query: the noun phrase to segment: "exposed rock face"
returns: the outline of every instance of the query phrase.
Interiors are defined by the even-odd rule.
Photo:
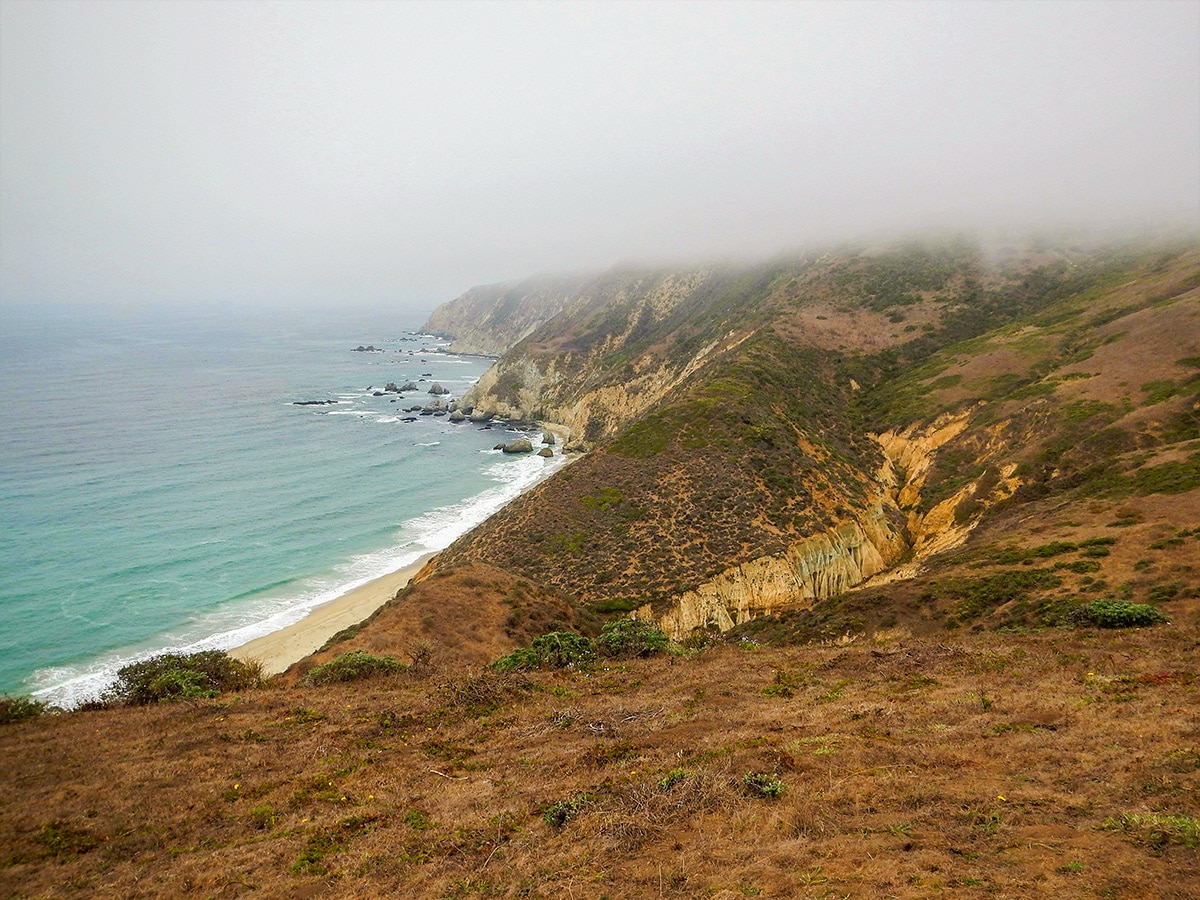
[[[422,327],[423,331],[452,338],[450,349],[454,352],[498,357],[562,309],[590,279],[590,275],[562,277],[539,277],[472,288],[458,298],[437,308]]]
[[[860,520],[851,520],[828,532],[796,542],[781,556],[762,557],[734,567],[679,597],[673,610],[658,616],[649,605],[637,610],[637,617],[654,623],[675,639],[684,637],[696,629],[714,626],[723,631],[751,619],[784,608],[805,608],[815,601],[840,594],[896,562],[908,549],[903,535],[892,527],[881,504]]]
[[[614,273],[583,286],[566,302],[561,317],[529,335],[486,372],[463,398],[479,409],[514,418],[531,418],[560,427],[567,450],[591,449],[623,424],[644,413],[697,370],[710,355],[735,347],[748,334],[725,330],[685,350],[667,353],[644,346],[646,333],[666,326],[671,317],[683,307],[705,303],[717,277],[710,268],[680,273]],[[589,321],[590,310],[615,306],[621,314],[604,320],[605,331],[581,346],[564,337],[562,321]],[[629,360],[617,369],[611,361],[624,355]],[[627,354],[630,346],[642,348],[637,354]]]

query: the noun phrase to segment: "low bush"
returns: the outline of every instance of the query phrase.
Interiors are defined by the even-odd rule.
[[[770,774],[753,772],[745,775],[742,780],[743,785],[753,794],[760,797],[774,799],[783,794],[786,789],[784,783]]]
[[[494,711],[513,699],[530,690],[531,684],[523,675],[510,674],[511,670],[500,670],[493,664],[493,670],[474,671],[450,678],[441,685],[439,694],[447,707],[479,715]]]
[[[306,674],[303,680],[305,684],[318,685],[356,681],[405,670],[405,666],[394,658],[374,656],[363,650],[355,650],[342,654],[329,662],[315,667]]]
[[[550,632],[535,639],[529,648],[521,648],[494,661],[490,667],[500,671],[516,671],[543,668],[567,668],[585,665],[593,659],[595,654],[590,640],[584,636],[569,632]]]
[[[596,649],[600,654],[610,658],[627,659],[654,655],[664,650],[669,642],[666,634],[651,624],[635,619],[621,619],[606,624],[595,642]]]
[[[261,664],[237,660],[219,649],[188,654],[164,654],[122,667],[117,674],[117,681],[104,693],[106,702],[130,705],[143,705],[158,702],[215,697],[222,692],[257,687],[262,681]]]
[[[1119,628],[1142,627],[1165,623],[1169,621],[1166,615],[1154,607],[1147,604],[1136,604],[1122,600],[1106,600],[1102,599],[1077,609],[1072,614],[1071,619],[1079,624],[1091,624],[1104,628]]]
[[[594,804],[596,799],[593,795],[586,793],[576,793],[564,800],[543,806],[543,820],[549,827],[560,828],[589,806]]]
[[[45,703],[23,696],[6,696],[0,696],[0,724],[7,724],[38,716],[47,711],[48,707]]]

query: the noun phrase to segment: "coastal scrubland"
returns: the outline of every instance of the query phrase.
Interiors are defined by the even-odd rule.
[[[521,308],[509,349],[469,398],[476,414],[545,422],[579,458],[436,557],[392,602],[277,678],[212,685],[171,668],[177,700],[134,705],[124,696],[64,714],[14,700],[0,732],[5,802],[0,810],[0,887],[13,896],[813,897],[1033,897],[1188,898],[1200,895],[1200,731],[1196,662],[1200,639],[1200,249],[1193,239],[1137,244],[1063,242],[984,247],[967,241],[835,249],[756,266],[615,272],[523,288],[555,305],[543,320],[517,287],[477,291],[464,306],[473,322]]]
[[[841,642],[774,647],[746,637],[695,645],[671,654],[558,670],[503,673],[480,667],[442,669],[434,658],[411,670],[344,684],[267,687],[208,700],[76,713],[8,725],[4,731],[6,800],[0,821],[1,879],[9,896],[817,897],[1192,897],[1200,880],[1200,772],[1195,695],[1196,600],[1172,602],[1172,624],[1128,631],[1087,627],[1039,632],[907,635],[899,628]]]

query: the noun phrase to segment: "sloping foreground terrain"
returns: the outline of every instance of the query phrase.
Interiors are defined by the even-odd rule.
[[[738,269],[626,273],[475,293],[470,319],[509,304],[523,320],[495,341],[510,348],[469,397],[475,415],[540,421],[579,457],[445,552],[378,614],[264,686],[188,701],[42,715],[0,725],[0,895],[108,897],[1035,897],[1188,898],[1200,896],[1200,711],[1200,251],[1195,242],[1153,247],[980,247],[964,242],[824,253]],[[486,665],[549,632],[597,635],[604,623],[631,614],[678,639],[650,658],[581,660],[567,667],[501,671]],[[315,683],[349,651],[357,660],[396,658],[350,683]]]
[[[4,726],[3,810],[0,814],[0,893],[18,897],[539,897],[1038,898],[1043,897],[1192,898],[1200,885],[1200,736],[1196,698],[1197,605],[1178,605],[1178,624],[1128,632],[1094,630],[871,640],[775,649],[747,641],[722,642],[694,654],[612,663],[585,670],[508,674],[476,669],[413,671],[346,686],[269,688],[213,700],[77,713]]]

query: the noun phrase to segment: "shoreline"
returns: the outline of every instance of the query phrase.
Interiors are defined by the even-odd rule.
[[[408,586],[425,565],[442,551],[436,550],[424,554],[411,564],[367,582],[313,609],[300,621],[227,650],[230,656],[245,661],[256,661],[261,663],[264,677],[280,674],[296,663],[320,649],[329,639],[342,630],[361,623]],[[575,459],[561,452],[557,455],[561,462],[555,469],[569,465]],[[519,492],[524,493],[535,485],[528,485]],[[541,483],[544,476],[533,483]],[[494,515],[494,510],[484,521]]]
[[[227,651],[230,656],[245,661],[258,661],[262,666],[264,676],[280,674],[296,663],[315,652],[340,631],[364,621],[401,591],[438,552],[429,552],[408,565],[367,582],[313,609],[300,621],[273,632],[253,639]]]

